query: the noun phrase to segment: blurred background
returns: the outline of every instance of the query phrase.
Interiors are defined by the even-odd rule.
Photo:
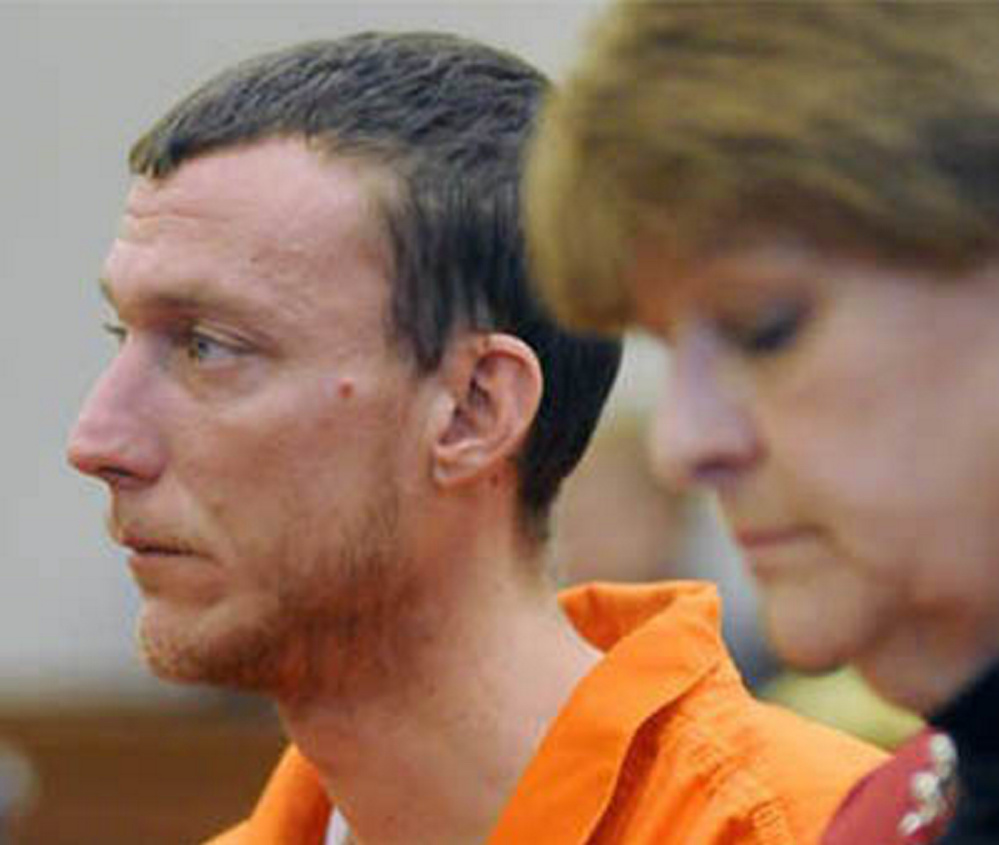
[[[282,744],[279,727],[265,704],[237,696],[168,686],[149,677],[135,656],[131,634],[137,603],[122,557],[103,536],[103,491],[69,471],[63,459],[65,437],[83,397],[112,350],[100,328],[102,313],[96,279],[128,186],[124,155],[132,140],[172,102],[210,74],[244,56],[294,41],[369,29],[444,28],[517,51],[557,77],[565,70],[587,22],[602,4],[596,0],[335,2],[245,2],[13,3],[0,1],[0,275],[12,304],[0,336],[3,400],[0,496],[0,821],[0,844],[51,845],[192,843],[248,811]],[[780,677],[756,630],[752,593],[707,501],[662,490],[644,468],[643,420],[652,400],[659,352],[637,342],[593,451],[565,491],[554,553],[564,579],[702,577],[720,580],[727,603],[727,636],[751,682],[797,704],[803,700],[797,680]],[[836,691],[807,693],[802,706],[842,714],[842,679],[825,679]],[[875,734],[889,745],[910,724],[891,713]],[[861,733],[872,725],[866,714],[857,720]]]

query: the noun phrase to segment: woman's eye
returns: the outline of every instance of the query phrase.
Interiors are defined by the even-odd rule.
[[[756,357],[770,356],[786,350],[795,342],[807,318],[809,309],[806,305],[796,302],[781,302],[764,309],[748,321],[742,318],[723,322],[723,331],[733,345],[746,355]]]

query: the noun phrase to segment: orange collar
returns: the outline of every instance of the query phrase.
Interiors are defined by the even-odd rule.
[[[251,817],[242,831],[242,837],[232,842],[242,845],[323,845],[332,807],[317,772],[293,745],[284,755],[272,776]],[[230,845],[224,840],[217,845]]]
[[[589,584],[561,594],[563,608],[579,632],[596,647],[609,653],[579,684],[559,714],[520,781],[488,845],[521,845],[539,830],[545,830],[545,845],[575,845],[588,840],[610,803],[628,750],[641,726],[668,705],[680,698],[724,658],[719,631],[719,602],[714,586],[693,582],[669,582],[653,585]]]

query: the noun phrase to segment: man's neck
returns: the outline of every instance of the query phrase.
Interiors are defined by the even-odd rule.
[[[315,765],[332,800],[349,822],[357,842],[366,845],[462,845],[484,842],[542,737],[577,683],[599,658],[599,653],[581,639],[559,610],[553,592],[496,574],[463,595],[442,596],[431,626],[414,633],[412,651],[374,695],[368,690],[364,701],[349,701],[340,685],[335,696],[318,695],[304,704],[278,706],[288,733],[304,755]]]

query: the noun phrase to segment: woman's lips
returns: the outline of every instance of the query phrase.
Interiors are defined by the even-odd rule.
[[[815,535],[814,531],[806,527],[792,526],[794,527],[769,527],[746,529],[741,529],[735,532],[735,536],[742,551],[745,564],[755,578],[761,581],[766,581],[799,571],[809,560],[814,550],[810,549],[809,542]]]
[[[743,528],[735,531],[735,536],[739,545],[745,550],[752,551],[766,549],[803,539],[811,534],[807,529],[798,527],[766,527],[762,528]]]

